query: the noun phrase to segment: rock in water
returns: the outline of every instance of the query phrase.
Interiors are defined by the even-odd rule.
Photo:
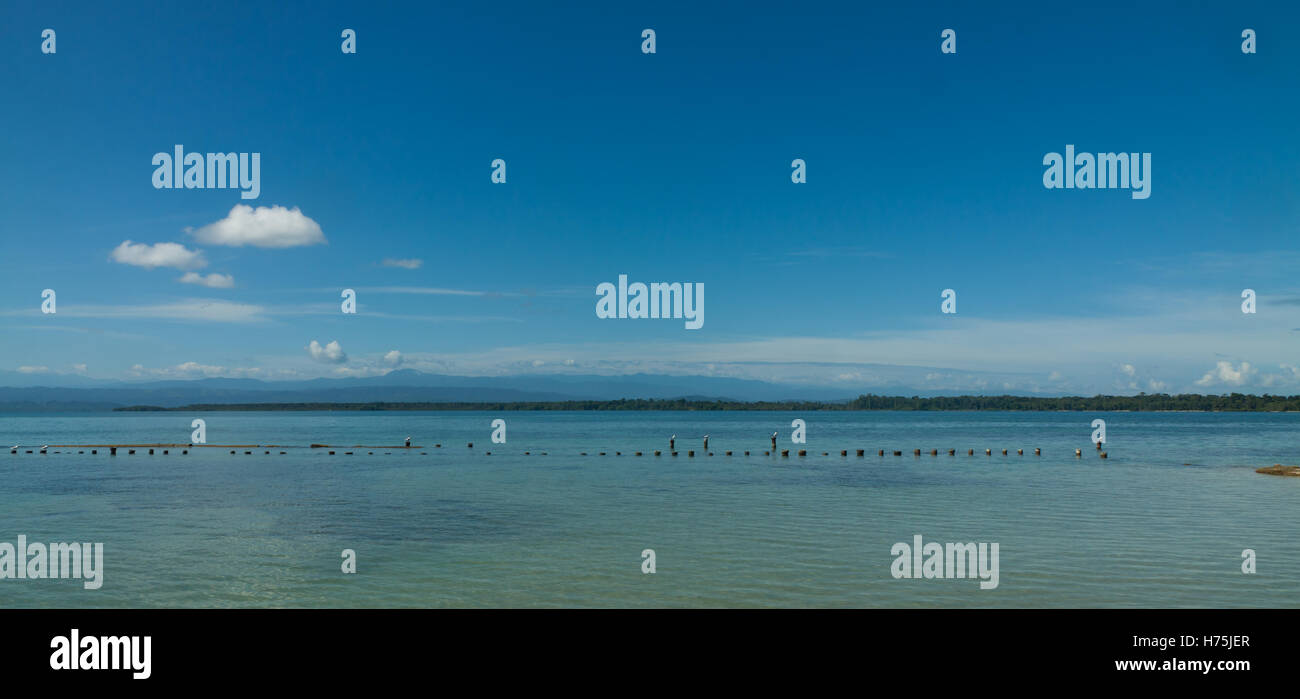
[[[1300,477],[1300,466],[1284,466],[1280,464],[1276,464],[1272,466],[1256,469],[1257,473],[1272,475],[1287,476],[1293,476]]]

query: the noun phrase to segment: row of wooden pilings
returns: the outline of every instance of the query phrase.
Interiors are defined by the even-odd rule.
[[[1101,450],[1101,444],[1097,442],[1097,449],[1100,458],[1108,458],[1107,452]],[[116,456],[119,448],[127,447],[108,446],[109,454]],[[793,450],[786,449],[778,451],[780,456],[788,458]],[[855,449],[856,457],[865,457],[866,449]],[[805,457],[809,454],[805,448],[796,452],[798,457]],[[903,456],[903,450],[888,450],[894,456]],[[939,449],[930,449],[928,453],[932,456],[939,456]],[[404,451],[420,447],[387,447]],[[846,449],[838,451],[841,457],[847,457],[850,451]],[[687,450],[686,457],[691,458],[696,456],[695,450]],[[922,456],[922,449],[913,449],[913,456]],[[887,455],[887,449],[878,449],[878,455],[882,457]],[[949,456],[955,456],[957,450],[951,448],[946,450]],[[38,450],[40,454],[47,454],[49,447],[43,447]],[[1081,458],[1082,453],[1081,449],[1075,449],[1075,458]],[[1041,457],[1041,448],[1034,448],[1033,454]],[[19,447],[10,448],[11,455],[19,453]],[[136,448],[127,449],[128,456],[136,454]],[[186,456],[189,452],[189,448],[182,448],[179,453]],[[986,448],[983,453],[989,456],[993,455],[993,450]],[[672,457],[679,457],[680,451],[669,451]],[[644,456],[644,451],[629,452],[636,456]],[[776,452],[770,450],[761,452],[765,456],[769,456]],[[313,445],[313,448],[328,449],[328,445]],[[1016,449],[1016,455],[1024,456],[1024,449]],[[1009,455],[1009,450],[1005,448],[1000,450],[1003,456]],[[660,450],[654,450],[653,455],[657,457],[664,453]],[[342,455],[354,455],[356,447],[353,451],[344,451]],[[155,448],[148,448],[147,453],[155,456]],[[252,455],[254,450],[249,449],[242,451],[246,455]],[[169,455],[170,449],[160,449],[163,455]],[[724,451],[725,456],[733,456],[733,450]],[[336,455],[337,449],[327,451],[328,455]],[[975,455],[975,449],[968,449],[967,455]],[[522,454],[528,456],[534,455],[533,451],[526,451]],[[233,455],[238,453],[238,449],[232,449],[228,452]],[[750,456],[752,451],[743,451],[743,456]],[[98,449],[90,449],[92,455],[98,454]],[[272,450],[266,449],[263,454],[272,455]],[[537,452],[537,455],[547,456],[549,452]],[[609,452],[596,452],[600,456],[606,456]],[[624,452],[616,451],[613,455],[622,456]],[[589,452],[580,452],[579,456],[588,456]],[[35,449],[27,449],[25,453],[32,454]],[[823,451],[821,456],[829,456],[830,452]],[[288,454],[283,450],[277,450],[280,455]],[[704,452],[709,456],[714,456],[715,452]],[[473,442],[467,444],[467,448],[473,448]],[[367,451],[367,455],[374,455],[375,451]],[[86,454],[83,448],[77,454]],[[484,455],[491,455],[492,451],[487,451]],[[442,444],[437,444],[435,448],[441,448]],[[418,452],[426,456],[428,452]],[[56,454],[63,453],[55,450]]]

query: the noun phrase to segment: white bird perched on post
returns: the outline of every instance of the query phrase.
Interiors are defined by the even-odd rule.
[[[675,434],[673,434],[670,438],[670,450],[676,449],[675,448]]]
[[[411,436],[409,436],[405,438],[405,447],[408,448],[411,446]]]

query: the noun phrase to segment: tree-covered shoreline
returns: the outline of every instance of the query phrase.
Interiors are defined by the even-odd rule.
[[[1141,394],[1133,396],[1069,396],[1063,397],[983,396],[917,397],[862,395],[852,400],[836,402],[814,401],[737,401],[702,399],[639,399],[497,402],[341,402],[193,404],[178,407],[134,406],[114,408],[120,412],[166,411],[1034,411],[1057,412],[1067,411],[1198,412],[1300,412],[1300,396],[1253,395],[1234,393],[1225,395],[1179,394]]]

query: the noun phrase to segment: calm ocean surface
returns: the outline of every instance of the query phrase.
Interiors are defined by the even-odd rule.
[[[0,454],[0,542],[104,542],[103,588],[85,591],[79,580],[0,580],[0,607],[531,607],[609,606],[938,607],[1296,607],[1300,570],[1300,479],[1254,474],[1258,466],[1300,463],[1300,414],[1035,413],[519,412],[251,413],[247,412],[0,415],[0,445],[189,442],[192,418],[205,418],[209,444],[394,445],[413,434],[417,450],[287,450],[286,455],[207,448],[169,456],[87,454]],[[893,579],[891,547],[918,534],[933,542],[999,542],[1000,585],[983,591],[975,579]],[[1108,460],[1100,460],[1088,442],[1095,417],[1106,419]],[[780,449],[808,449],[808,458],[762,456],[777,429]],[[490,422],[506,418],[508,444],[490,444]],[[807,420],[807,445],[790,444],[790,421]],[[358,574],[341,574],[341,550],[356,550]],[[1242,550],[1257,551],[1257,574],[1241,573]],[[641,573],[641,551],[656,551],[657,573]],[[675,432],[680,457],[667,456],[667,437]],[[706,432],[715,456],[704,456],[698,437]]]

